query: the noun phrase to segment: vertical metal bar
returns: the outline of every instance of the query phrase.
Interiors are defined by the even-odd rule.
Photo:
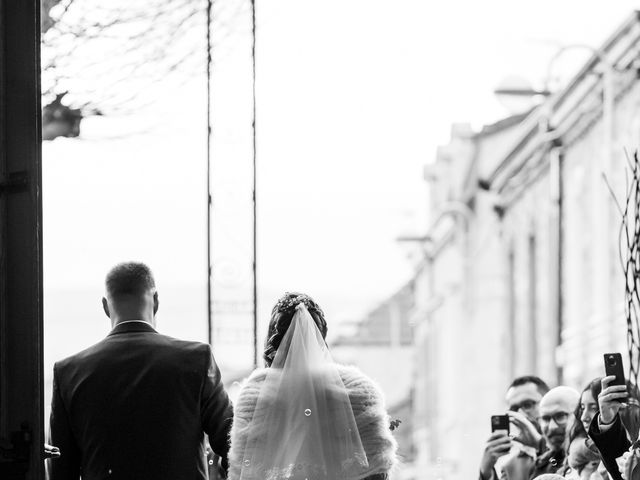
[[[564,317],[563,313],[564,301],[564,288],[563,284],[564,270],[563,263],[564,241],[564,171],[563,154],[561,148],[556,148],[553,153],[557,156],[557,160],[558,177],[557,181],[558,195],[558,216],[557,220],[558,250],[557,254],[558,262],[557,272],[558,298],[557,312],[558,330],[558,345],[562,345],[562,332],[564,329]],[[564,384],[564,369],[562,364],[558,364],[556,373],[558,386]]]
[[[0,266],[0,437],[10,440],[14,432],[25,432],[20,437],[28,447],[23,473],[7,473],[6,469],[17,462],[2,462],[0,478],[42,479],[44,475],[43,452],[44,436],[42,247],[41,111],[40,96],[40,2],[36,0],[0,2]]]
[[[256,129],[256,57],[255,53],[256,47],[256,17],[255,0],[251,0],[252,16],[252,76],[253,113],[252,129],[253,137],[253,266],[253,340],[254,362],[254,368],[258,367],[258,337],[257,284],[257,168]]]
[[[211,248],[211,211],[212,207],[211,184],[211,137],[212,133],[211,118],[211,72],[212,58],[211,49],[212,45],[211,36],[212,6],[213,0],[207,0],[207,35],[206,39],[207,49],[207,56],[206,72],[207,82],[207,150],[206,154],[207,162],[207,333],[208,343],[212,345],[213,341],[212,295],[212,271]]]
[[[552,265],[552,275],[550,284],[553,314],[555,325],[556,369],[555,374],[557,384],[562,385],[564,378],[563,364],[565,360],[562,351],[563,342],[562,333],[564,328],[563,321],[563,240],[563,172],[562,151],[559,145],[550,150],[550,171],[552,211],[552,253],[552,261],[555,265],[555,273]]]
[[[528,371],[538,374],[538,333],[537,317],[538,293],[537,282],[538,277],[537,268],[537,247],[535,234],[530,234],[528,241],[528,259],[529,263],[528,268],[529,301],[528,310],[529,329],[531,341],[530,346]]]
[[[516,326],[517,304],[515,282],[515,253],[513,243],[509,248],[507,260],[508,264],[508,277],[507,275],[509,297],[508,312],[508,323],[507,327],[508,335],[508,353],[509,377],[514,378],[516,374],[516,358],[517,350],[516,345],[517,341],[516,334]]]

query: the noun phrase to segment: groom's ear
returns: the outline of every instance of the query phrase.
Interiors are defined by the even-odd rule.
[[[158,292],[156,291],[153,296],[154,305],[153,306],[153,310],[154,316],[157,312],[159,307],[159,303]]]
[[[110,318],[110,315],[108,303],[106,298],[104,296],[102,299],[102,303],[103,309],[106,315],[106,316]]]

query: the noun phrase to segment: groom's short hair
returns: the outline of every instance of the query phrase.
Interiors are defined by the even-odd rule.
[[[129,295],[136,296],[141,295],[155,288],[155,283],[152,272],[148,266],[140,262],[125,262],[117,264],[108,273],[105,281],[106,293],[113,298]]]

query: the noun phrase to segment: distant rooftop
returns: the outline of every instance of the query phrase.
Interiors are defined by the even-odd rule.
[[[332,342],[332,346],[379,346],[390,345],[395,337],[401,346],[408,346],[412,344],[412,327],[409,322],[410,315],[413,305],[413,294],[414,284],[413,279],[367,314],[356,324],[353,333],[340,335],[336,340]]]
[[[490,135],[501,131],[512,126],[520,123],[537,107],[533,107],[533,108],[525,112],[509,116],[501,119],[493,123],[488,125],[484,125],[480,131],[475,136],[481,136]]]

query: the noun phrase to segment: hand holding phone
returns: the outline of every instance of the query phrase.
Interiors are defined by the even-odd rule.
[[[620,353],[604,353],[604,363],[606,376],[615,376],[615,379],[608,384],[610,385],[619,385],[626,386],[623,366],[622,357]]]
[[[520,412],[516,411],[510,411],[508,414],[513,427],[511,431],[513,440],[515,440],[526,446],[532,447],[538,449],[542,440],[542,436],[537,430],[535,425],[531,422],[527,416]]]
[[[491,426],[492,432],[487,441],[481,462],[480,469],[483,478],[491,478],[492,472],[497,460],[502,456],[508,454],[512,446],[512,441],[508,434],[509,430],[509,419],[507,415],[495,415],[491,417]]]
[[[598,397],[599,411],[599,421],[601,425],[611,424],[615,419],[624,402],[628,396],[623,368],[622,357],[620,353],[607,353],[603,355],[606,375],[601,381],[602,390]]]

